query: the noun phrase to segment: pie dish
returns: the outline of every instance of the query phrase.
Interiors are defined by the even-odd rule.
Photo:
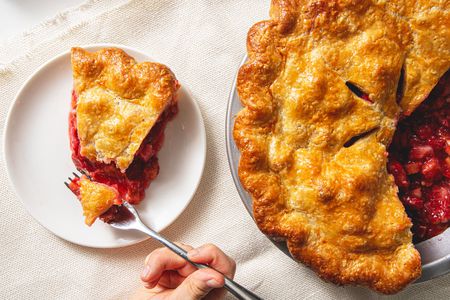
[[[233,133],[236,144],[241,153],[239,176],[242,184],[252,197],[254,218],[260,229],[269,236],[285,240],[292,256],[310,266],[323,278],[338,284],[353,284],[364,285],[383,293],[389,294],[397,292],[419,277],[421,272],[420,256],[412,243],[411,223],[397,194],[398,188],[387,170],[388,150],[401,115],[410,115],[424,100],[449,67],[449,26],[448,8],[444,2],[398,1],[387,3],[376,1],[272,1],[270,20],[257,23],[250,29],[247,42],[249,60],[241,67],[237,81],[237,88],[243,108],[236,117]]]
[[[76,191],[82,205],[85,217],[85,223],[90,226],[99,217],[107,222],[112,220],[118,213],[117,205],[124,201],[137,205],[144,197],[145,190],[156,177],[159,171],[157,153],[161,149],[164,137],[164,130],[167,124],[177,113],[177,91],[179,87],[177,80],[169,68],[161,64],[148,62],[138,63],[121,49],[115,48],[105,48],[92,53],[80,48],[71,48],[71,60],[74,84],[69,119],[69,135],[73,162],[77,168],[88,175],[90,179],[86,177],[72,181],[71,190]]]

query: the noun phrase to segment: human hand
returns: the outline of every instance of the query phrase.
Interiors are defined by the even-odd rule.
[[[200,299],[222,299],[226,291],[222,288],[224,284],[224,278],[223,274],[230,278],[234,277],[236,266],[234,260],[226,255],[216,246],[211,244],[207,244],[195,249],[190,246],[179,244],[179,246],[188,251],[188,256],[191,261],[198,263],[207,264],[218,271],[207,269],[199,270],[170,250],[166,248],[159,248],[150,253],[146,258],[144,270],[141,275],[141,279],[145,286],[139,290],[133,299],[168,299],[172,300],[177,299],[195,300]]]

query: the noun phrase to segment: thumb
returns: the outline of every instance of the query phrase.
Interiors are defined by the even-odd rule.
[[[219,288],[223,287],[224,283],[224,279],[223,275],[218,272],[214,270],[208,269],[201,269],[203,270],[198,270],[189,275],[172,293],[173,299],[183,299],[196,300],[201,299],[207,295],[211,290],[215,288]]]

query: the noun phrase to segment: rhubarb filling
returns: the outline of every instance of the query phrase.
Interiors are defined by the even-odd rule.
[[[450,223],[450,105],[450,70],[442,78],[427,98],[410,116],[406,116],[399,121],[397,129],[389,149],[389,155],[388,170],[394,177],[399,190],[399,197],[413,223],[414,243],[428,239],[441,233],[449,227]]]
[[[80,154],[80,142],[77,131],[77,116],[76,112],[77,96],[73,90],[72,94],[71,111],[69,115],[69,129],[70,145],[72,153],[72,160],[77,168],[89,174],[92,181],[101,183],[111,187],[118,191],[119,199],[133,204],[137,204],[145,197],[145,190],[157,176],[159,172],[159,165],[157,155],[162,146],[164,139],[164,131],[168,122],[177,114],[178,110],[177,101],[174,100],[164,111],[160,116],[155,124],[145,138],[135,155],[133,161],[123,174],[114,163],[104,163],[96,161],[91,161]],[[120,209],[115,205],[106,212],[100,218],[106,222],[120,214]],[[77,190],[77,186],[72,186],[72,190]],[[76,179],[71,185],[77,185]]]

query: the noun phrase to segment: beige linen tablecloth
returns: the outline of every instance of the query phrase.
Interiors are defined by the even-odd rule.
[[[0,46],[0,127],[4,127],[7,111],[19,88],[30,74],[42,63],[72,46],[102,42],[119,43],[143,50],[156,60],[166,64],[174,71],[182,84],[189,87],[201,108],[206,125],[208,146],[206,168],[196,195],[187,209],[164,233],[168,238],[196,246],[209,242],[215,243],[236,260],[238,266],[236,280],[267,299],[375,299],[383,297],[364,288],[352,287],[339,287],[322,281],[309,269],[294,262],[272,245],[266,237],[260,233],[241,203],[230,174],[227,162],[224,135],[225,113],[229,91],[239,63],[245,52],[246,32],[252,24],[268,17],[269,0],[137,1],[111,0],[107,1],[87,1],[82,5],[64,12]],[[2,153],[0,173],[0,248],[0,299],[126,299],[130,292],[138,287],[140,274],[145,256],[159,245],[151,240],[127,248],[107,250],[85,248],[61,240],[39,225],[26,211],[9,183]],[[450,275],[429,282],[411,286],[393,298],[418,299],[448,299],[450,294]]]

